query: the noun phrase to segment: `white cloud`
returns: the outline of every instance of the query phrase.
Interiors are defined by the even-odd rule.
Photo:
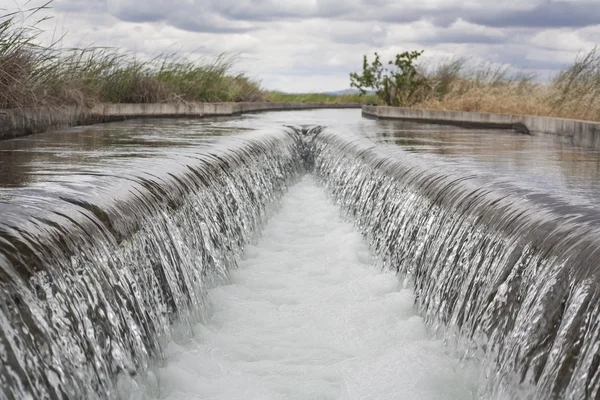
[[[562,51],[569,53],[581,51],[590,51],[596,44],[590,40],[586,40],[577,30],[561,29],[553,29],[551,30],[544,30],[537,33],[530,40],[531,44],[537,47],[545,49]]]
[[[295,92],[336,90],[349,87],[348,73],[361,69],[362,56],[377,51],[386,59],[403,50],[424,49],[427,60],[465,56],[548,73],[572,61],[580,50],[587,50],[600,41],[599,9],[587,0],[554,1],[488,0],[338,0],[56,0],[48,14],[55,16],[54,20],[44,25],[51,30],[43,36],[48,40],[55,28],[60,32],[67,31],[62,45],[69,46],[91,44],[99,46],[113,46],[147,55],[176,51],[202,56],[224,53],[239,54],[238,68],[261,80],[265,87]],[[29,5],[42,4],[43,0],[34,0]]]

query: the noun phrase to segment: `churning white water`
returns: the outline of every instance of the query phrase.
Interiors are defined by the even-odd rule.
[[[443,343],[429,337],[422,319],[415,314],[413,292],[402,285],[394,274],[381,271],[374,267],[363,239],[351,224],[342,221],[337,207],[332,204],[310,176],[306,176],[284,196],[280,212],[269,221],[259,242],[247,248],[239,269],[232,272],[230,283],[213,289],[210,294],[212,309],[205,323],[194,326],[194,339],[183,345],[170,344],[167,364],[156,371],[157,377],[145,392],[162,399],[417,399],[469,399],[475,397],[473,383],[463,376],[458,360],[446,354]]]

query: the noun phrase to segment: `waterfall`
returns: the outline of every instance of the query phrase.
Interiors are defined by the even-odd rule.
[[[469,355],[485,358],[489,376],[489,393],[494,397],[550,399],[555,398],[566,399],[597,398],[600,394],[600,310],[597,261],[600,254],[599,216],[596,210],[571,206],[550,196],[513,187],[508,183],[490,183],[443,167],[424,164],[416,157],[396,150],[393,155],[368,140],[325,130],[307,141],[314,153],[314,172],[327,190],[361,230],[384,266],[410,278],[415,286],[418,307],[432,327],[440,326],[462,338]]]
[[[552,195],[450,169],[442,162],[431,165],[413,154],[375,144],[367,139],[320,127],[303,126],[225,137],[216,146],[136,161],[136,169],[122,176],[90,175],[91,184],[65,183],[55,192],[39,190],[33,185],[4,192],[0,201],[0,371],[1,399],[33,398],[117,398],[119,381],[133,378],[164,358],[165,344],[180,330],[204,317],[207,290],[225,280],[246,245],[254,239],[283,194],[306,171],[312,172],[331,198],[335,200],[363,234],[382,266],[408,278],[415,287],[417,309],[435,331],[456,342],[465,356],[482,360],[491,398],[597,398],[600,394],[600,314],[598,267],[600,252],[600,216],[591,206],[573,205]]]
[[[220,280],[235,266],[240,250],[258,231],[278,199],[297,178],[302,169],[296,141],[291,135],[276,133],[248,134],[248,139],[230,138],[217,148],[183,157],[176,161],[152,159],[137,177],[111,183],[99,177],[96,191],[63,190],[60,196],[40,195],[33,190],[0,204],[0,286],[2,293],[0,308],[0,398],[14,399],[35,398],[115,398],[118,377],[133,376],[163,356],[163,346],[175,324],[185,325],[200,317],[206,289]]]

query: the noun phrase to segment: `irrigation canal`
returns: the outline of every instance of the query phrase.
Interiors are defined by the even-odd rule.
[[[600,268],[600,153],[517,133],[362,119],[359,110],[317,110],[268,113],[207,120],[174,119],[136,120],[69,129],[0,142],[0,398],[263,399],[600,399]]]

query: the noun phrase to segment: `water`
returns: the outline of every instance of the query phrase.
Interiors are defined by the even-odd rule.
[[[246,247],[238,269],[232,272],[229,283],[213,289],[209,294],[211,310],[205,322],[194,326],[194,339],[181,345],[170,343],[167,365],[159,370],[147,389],[150,396],[162,399],[366,399],[474,399],[477,382],[468,381],[456,358],[449,356],[442,342],[431,338],[423,321],[414,311],[414,292],[400,283],[396,274],[375,267],[364,240],[351,224],[340,220],[339,209],[330,202],[311,176],[306,176],[284,196],[279,212],[269,220],[258,242]]]
[[[404,156],[409,154],[425,160],[433,165],[437,164],[467,174],[475,173],[486,180],[507,181],[530,190],[538,190],[551,193],[555,196],[563,197],[572,204],[596,205],[600,203],[600,151],[576,147],[554,140],[552,136],[536,137],[504,130],[465,129],[456,127],[413,123],[398,121],[376,121],[376,128],[360,134],[370,138],[378,144],[387,145],[389,149]]]
[[[371,141],[323,132],[314,140],[315,170],[318,177],[366,237],[373,250],[387,267],[411,278],[415,285],[418,308],[423,312],[429,325],[441,329],[448,339],[482,362],[489,378],[486,391],[492,398],[565,399],[596,398],[600,392],[598,369],[599,325],[599,272],[597,262],[600,246],[600,220],[597,210],[586,205],[570,204],[549,194],[543,195],[538,190],[529,192],[512,185],[481,180],[479,175],[424,162],[418,158],[375,145]]]
[[[380,146],[389,148],[397,157],[413,156],[429,163],[466,174],[484,176],[487,181],[507,181],[531,190],[535,189],[566,198],[569,203],[596,205],[600,202],[600,152],[554,142],[548,137],[539,138],[506,131],[472,129],[384,120],[380,121],[361,118],[360,110],[316,110],[251,114],[240,117],[200,120],[136,120],[76,128],[60,132],[31,136],[9,141],[0,142],[0,199],[5,195],[17,196],[16,188],[47,188],[58,192],[65,183],[75,182],[93,187],[97,182],[90,182],[90,176],[106,176],[111,179],[128,171],[135,179],[141,170],[150,171],[156,168],[140,161],[155,159],[171,159],[176,155],[194,154],[201,148],[217,147],[224,137],[240,137],[259,132],[281,132],[283,126],[317,125],[324,126],[338,134],[366,137]]]
[[[164,358],[164,345],[173,334],[172,326],[185,326],[197,321],[204,307],[206,290],[227,276],[229,270],[235,267],[241,250],[257,233],[279,197],[298,176],[300,165],[294,140],[288,135],[263,133],[242,139],[222,139],[216,146],[180,149],[169,157],[141,158],[117,174],[83,174],[79,166],[74,174],[78,179],[73,182],[42,181],[32,187],[13,191],[14,196],[0,203],[2,222],[0,229],[0,358],[0,398],[16,399],[27,398],[116,398],[118,393],[115,383],[133,379],[155,362]]]
[[[0,142],[0,398],[113,398],[125,395],[155,397],[212,395],[239,395],[231,382],[276,398],[314,389],[314,398],[388,397],[419,398],[493,398],[578,399],[599,397],[600,301],[598,259],[600,252],[600,156],[595,152],[507,132],[453,128],[361,119],[357,109],[256,114],[215,120],[153,120],[99,125]],[[302,139],[287,126],[321,126]],[[307,166],[319,185],[309,180],[293,187]],[[279,300],[281,320],[264,309]],[[298,265],[306,257],[327,261],[325,269],[318,263]],[[285,194],[281,210],[258,237]],[[208,345],[219,350],[198,356]],[[220,361],[227,369],[212,369]],[[338,219],[340,209],[347,223]]]

